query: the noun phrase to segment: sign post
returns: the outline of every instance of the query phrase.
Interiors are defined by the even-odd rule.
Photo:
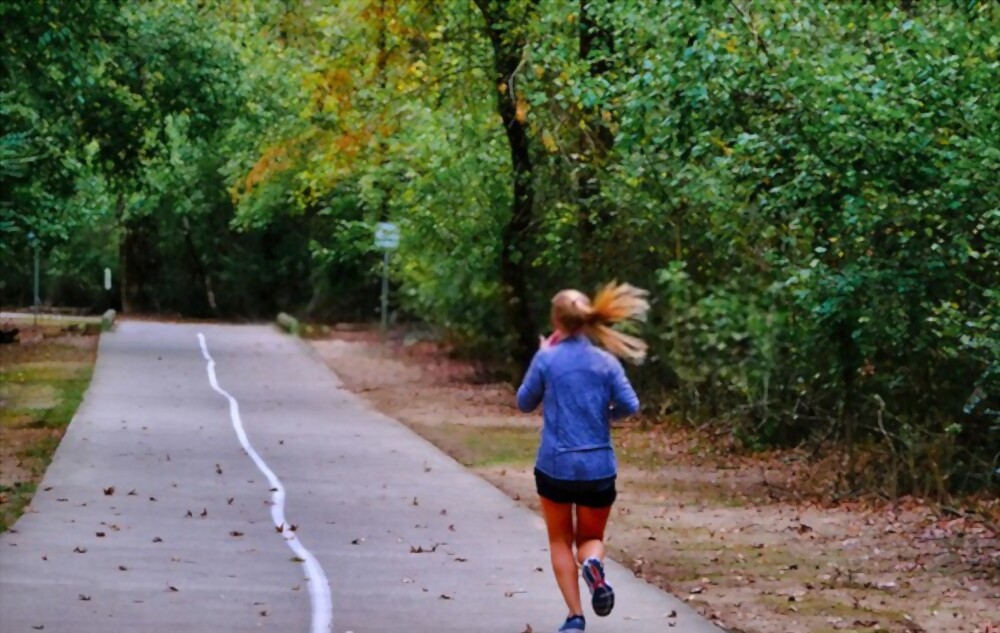
[[[33,304],[34,324],[37,326],[40,303],[40,271],[39,242],[37,237],[33,232],[29,232],[27,236],[28,242],[34,249],[33,291]]]
[[[383,251],[382,289],[381,304],[381,331],[384,338],[387,331],[388,323],[388,309],[389,291],[388,276],[390,251],[398,248],[400,237],[400,231],[397,224],[386,222],[381,222],[376,225],[375,236],[375,246]]]
[[[111,269],[106,267],[104,270],[104,288],[107,292],[108,304],[108,309],[112,308],[111,294],[112,284],[112,274]]]

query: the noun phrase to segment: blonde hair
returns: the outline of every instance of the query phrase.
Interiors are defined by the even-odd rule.
[[[552,302],[552,318],[555,324],[567,334],[572,335],[582,332],[619,358],[640,364],[645,358],[648,346],[642,339],[613,329],[612,324],[627,322],[644,322],[649,309],[648,292],[626,283],[611,282],[600,289],[592,301],[581,291],[569,289],[561,291],[554,296]]]

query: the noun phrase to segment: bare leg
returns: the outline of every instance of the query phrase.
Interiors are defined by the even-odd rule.
[[[589,558],[597,558],[603,562],[605,555],[604,537],[607,523],[611,512],[612,507],[602,508],[592,508],[577,506],[576,514],[577,524],[575,538],[577,549],[577,560],[581,564]]]
[[[573,551],[574,535],[572,504],[559,504],[541,497],[541,503],[548,533],[552,565],[556,580],[568,608],[570,616],[583,614],[580,597],[578,567]]]

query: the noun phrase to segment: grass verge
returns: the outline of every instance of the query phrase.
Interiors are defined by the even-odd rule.
[[[538,443],[538,429],[526,427],[485,426],[444,423],[432,425],[412,425],[415,431],[436,446],[467,467],[480,468],[495,466],[525,466],[532,463]]]
[[[46,327],[42,332],[21,332],[24,343],[0,346],[0,533],[7,531],[26,509],[89,385],[96,356],[97,334],[68,334],[65,329]]]

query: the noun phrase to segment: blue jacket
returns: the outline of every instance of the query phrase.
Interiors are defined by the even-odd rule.
[[[609,353],[595,346],[584,335],[577,335],[536,353],[517,395],[518,408],[524,412],[530,412],[543,402],[544,420],[535,468],[550,477],[564,480],[585,481],[608,478],[617,475],[617,461],[612,444],[610,424],[612,420],[629,416],[639,411],[639,401],[619,361]]]

